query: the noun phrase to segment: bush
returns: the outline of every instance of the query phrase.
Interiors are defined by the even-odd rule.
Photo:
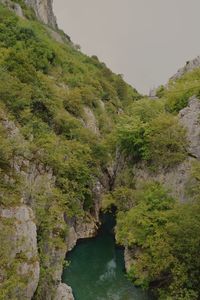
[[[166,99],[166,108],[169,112],[176,113],[177,113],[182,109],[187,106],[189,98],[194,95],[198,96],[200,93],[200,69],[196,69],[187,73],[175,82],[174,81],[170,82],[169,86],[162,95],[163,98]]]
[[[148,127],[145,132],[145,139],[148,145],[148,154],[147,159],[155,166],[172,167],[177,164],[182,162],[187,156],[186,149],[187,144],[186,135],[186,130],[179,124],[178,119],[168,114],[162,114],[150,122]]]
[[[64,100],[64,106],[66,110],[72,114],[77,117],[82,115],[83,112],[82,101],[81,93],[79,89],[74,89],[69,92],[69,93],[66,100]]]
[[[163,113],[163,105],[159,102],[155,104],[149,100],[140,100],[133,105],[130,109],[130,115],[123,116],[117,128],[116,134],[117,140],[117,144],[124,153],[132,158],[133,162],[137,162],[143,160],[155,168],[160,167],[171,167],[183,161],[186,156],[186,145],[187,147],[186,132],[184,128],[180,125],[177,118],[167,113]]]
[[[118,242],[130,248],[134,254],[134,263],[129,271],[129,275],[136,285],[141,285],[144,287],[151,287],[156,288],[160,295],[159,299],[198,299],[200,292],[198,282],[200,266],[200,260],[198,255],[200,238],[200,222],[199,218],[200,208],[199,203],[180,204],[176,204],[174,200],[160,184],[155,182],[151,182],[141,187],[135,194],[136,205],[132,209],[127,212],[118,212],[117,219],[116,236]]]

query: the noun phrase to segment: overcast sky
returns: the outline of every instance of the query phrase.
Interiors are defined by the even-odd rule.
[[[166,82],[170,76],[174,74],[178,68],[183,66],[187,60],[191,59],[200,54],[200,0],[54,0],[54,9],[59,26],[70,36],[73,42],[80,45],[83,52],[89,55],[97,55],[101,61],[104,61],[113,71],[124,75],[125,80],[135,87],[141,92],[148,93],[150,89]]]

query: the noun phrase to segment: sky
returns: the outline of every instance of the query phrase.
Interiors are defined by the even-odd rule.
[[[54,0],[54,10],[59,27],[65,31],[71,38],[74,43],[80,45],[83,52],[89,55],[97,55],[101,61],[105,62],[108,67],[118,74],[123,74],[126,81],[136,88],[139,92],[148,94],[149,90],[167,82],[169,78],[181,67],[184,66],[186,61],[194,58],[200,54],[200,19],[199,15],[200,9],[200,0]]]

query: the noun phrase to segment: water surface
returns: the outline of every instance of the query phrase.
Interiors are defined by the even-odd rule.
[[[110,229],[112,228],[112,221],[109,217],[109,220],[105,222],[98,236],[92,239],[88,239],[78,243],[78,245],[68,254],[66,259],[70,261],[70,265],[64,269],[63,276],[63,281],[72,287],[75,300],[148,300],[151,298],[140,289],[136,288],[126,277],[124,264],[123,249],[116,248],[114,237]]]

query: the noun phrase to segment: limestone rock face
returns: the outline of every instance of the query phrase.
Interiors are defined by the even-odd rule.
[[[127,248],[129,247],[125,247],[124,254],[125,268],[128,273],[133,263],[133,259],[131,251]]]
[[[73,296],[71,287],[70,287],[67,285],[63,283],[61,283],[57,289],[55,298],[53,299],[56,300],[74,300],[74,297]]]
[[[74,225],[70,227],[68,234],[67,241],[67,247],[68,251],[70,251],[74,248],[76,244],[79,239],[91,238],[95,236],[97,232],[98,227],[96,221],[96,220],[91,219],[91,220],[87,222],[83,220],[77,220],[75,224]]]
[[[23,18],[24,17],[23,12],[21,6],[17,3],[13,2],[10,0],[0,0],[0,3],[4,4],[6,6],[11,10],[15,12],[18,16]]]
[[[185,66],[184,67],[179,69],[177,73],[170,78],[170,80],[176,80],[182,77],[184,74],[193,70],[200,67],[200,56],[199,56],[194,59],[190,61],[187,61]]]
[[[22,205],[17,207],[0,209],[0,225],[1,227],[1,222],[6,221],[12,220],[14,229],[12,235],[9,237],[12,242],[13,248],[12,246],[10,260],[12,261],[20,255],[23,259],[20,260],[20,263],[17,269],[17,273],[20,277],[24,278],[25,277],[27,281],[26,287],[21,290],[20,289],[21,299],[31,299],[33,296],[38,284],[39,280],[39,275],[40,271],[39,264],[37,246],[37,237],[36,226],[34,222],[34,218],[32,209],[27,207],[26,205]]]
[[[25,0],[25,3],[33,8],[39,20],[53,28],[57,28],[56,18],[53,12],[53,0]]]
[[[179,165],[169,170],[160,169],[157,173],[153,173],[144,167],[140,166],[142,165],[136,167],[134,171],[136,172],[136,178],[137,182],[136,185],[140,184],[141,181],[145,182],[146,181],[154,180],[159,182],[165,186],[171,193],[172,196],[178,199],[182,202],[184,202],[188,199],[185,193],[185,188],[187,184],[191,171],[191,165],[194,160],[195,159],[189,158],[188,159]]]
[[[198,159],[200,159],[200,100],[198,99],[194,96],[195,97],[190,98],[188,106],[180,111],[179,115],[181,124],[187,129],[188,145],[188,151],[190,155]]]
[[[160,169],[158,172],[154,173],[151,172],[141,165],[136,167],[134,171],[136,175],[137,184],[141,181],[154,180],[161,182],[166,188],[170,190],[172,195],[176,198],[183,202],[187,201],[186,188],[188,182],[191,174],[191,167],[195,160],[200,160],[200,122],[199,118],[200,114],[200,100],[195,97],[190,98],[188,106],[180,111],[179,116],[180,122],[185,128],[187,132],[188,143],[187,147],[188,157],[184,162],[168,170]]]
[[[86,116],[85,121],[85,127],[89,129],[96,134],[99,135],[99,128],[97,122],[97,121],[93,112],[89,107],[85,106],[84,108],[85,118]]]

